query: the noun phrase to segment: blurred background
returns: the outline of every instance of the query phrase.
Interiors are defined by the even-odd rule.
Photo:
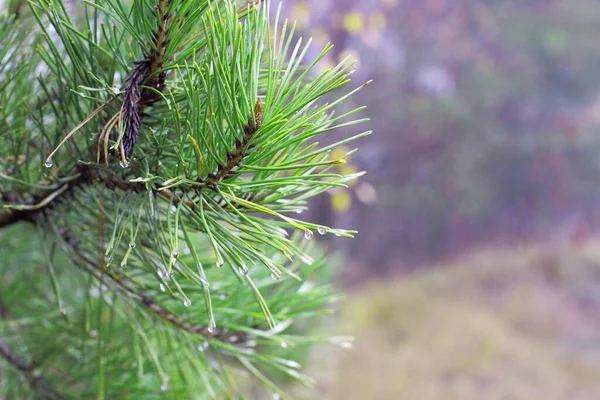
[[[600,395],[600,242],[596,235],[600,222],[600,45],[600,1],[591,0],[285,0],[284,14],[298,23],[299,34],[316,41],[315,52],[330,40],[336,48],[319,67],[325,69],[348,56],[358,59],[353,85],[375,80],[344,105],[348,110],[359,105],[368,105],[369,124],[331,133],[331,142],[371,128],[375,134],[352,145],[361,149],[344,168],[368,171],[366,176],[347,190],[339,190],[314,201],[309,218],[327,224],[361,231],[354,241],[331,237],[328,245],[345,255],[337,283],[349,294],[333,330],[356,334],[355,350],[316,349],[312,366],[320,381],[319,393],[327,399],[599,399]]]

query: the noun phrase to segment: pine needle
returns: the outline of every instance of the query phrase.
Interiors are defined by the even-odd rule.
[[[96,115],[102,110],[111,102],[112,102],[114,98],[111,98],[93,111],[86,117],[74,128],[69,132],[59,144],[50,154],[47,158],[46,161],[47,164],[51,163],[53,157],[64,144],[80,129],[86,124]]]

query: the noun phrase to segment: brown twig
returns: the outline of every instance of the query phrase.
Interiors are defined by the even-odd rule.
[[[113,189],[118,188],[122,190],[140,192],[146,190],[144,183],[134,183],[121,180],[116,178],[108,171],[104,171],[89,166],[85,164],[79,164],[76,170],[77,172],[72,179],[66,182],[58,188],[52,188],[44,190],[33,195],[29,201],[25,202],[19,202],[16,195],[9,193],[4,193],[3,197],[7,199],[12,204],[4,204],[8,210],[0,214],[0,228],[6,227],[19,222],[24,222],[35,223],[37,216],[43,214],[53,207],[58,202],[70,194],[75,189],[86,184],[102,183],[106,187]],[[57,196],[57,192],[61,193]]]
[[[144,183],[126,181],[118,178],[110,172],[95,168],[84,164],[79,164],[75,177],[58,188],[48,189],[35,194],[26,202],[19,201],[16,195],[9,193],[4,193],[4,198],[11,202],[6,204],[7,210],[0,213],[0,229],[22,222],[35,224],[38,216],[46,213],[66,196],[73,193],[76,188],[86,185],[98,184],[110,189],[117,189],[129,192],[143,192],[148,190]],[[181,202],[192,210],[198,210],[198,205],[193,201],[185,198],[187,191],[179,195],[170,190],[159,187],[151,189],[153,193],[171,202],[176,206]],[[23,206],[27,209],[15,209]],[[59,190],[61,195],[56,195]]]
[[[47,380],[37,371],[35,365],[27,362],[16,354],[7,344],[0,340],[0,357],[4,359],[9,364],[23,374],[29,383],[30,387],[39,392],[40,396],[39,399],[57,400],[66,398],[51,387]]]
[[[248,334],[244,332],[230,331],[224,328],[209,328],[208,326],[186,322],[173,313],[144,294],[137,291],[125,282],[120,276],[109,269],[103,269],[79,248],[69,236],[65,231],[61,236],[64,241],[71,247],[79,259],[88,266],[87,271],[91,273],[99,280],[101,275],[109,279],[123,291],[140,303],[152,314],[155,316],[179,329],[208,338],[212,338],[234,344],[242,344],[248,341]]]
[[[249,150],[251,140],[262,125],[263,115],[263,104],[259,98],[254,105],[254,115],[248,118],[247,124],[243,126],[244,132],[244,136],[236,141],[235,147],[227,156],[227,163],[219,166],[216,173],[209,174],[206,179],[200,181],[209,188],[215,190],[220,182],[235,175],[235,169],[240,165],[242,161],[247,155],[247,150]]]
[[[0,318],[4,319],[5,320],[12,318],[12,314],[0,297]]]

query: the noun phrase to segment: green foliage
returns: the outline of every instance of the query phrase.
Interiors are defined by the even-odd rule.
[[[0,118],[4,127],[0,137],[0,242],[2,251],[0,289],[0,393],[11,398],[233,398],[245,395],[254,380],[284,398],[288,397],[271,378],[284,376],[310,385],[286,350],[333,339],[309,336],[309,327],[338,297],[327,283],[331,270],[323,253],[309,244],[315,232],[351,237],[353,232],[304,221],[298,218],[308,199],[361,175],[341,176],[330,169],[346,160],[330,158],[331,149],[369,133],[351,137],[327,147],[318,147],[314,139],[327,132],[363,121],[352,116],[362,108],[337,116],[333,109],[354,92],[338,95],[332,103],[324,103],[321,97],[347,84],[351,63],[343,63],[317,76],[305,58],[311,43],[293,42],[294,27],[277,21],[270,26],[268,4],[237,5],[232,1],[149,0],[126,2],[119,0],[87,1],[69,8],[59,0],[33,0],[28,13],[0,17]],[[328,44],[318,58],[332,49]]]

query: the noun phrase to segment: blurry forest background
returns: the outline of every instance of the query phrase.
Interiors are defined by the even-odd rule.
[[[482,245],[518,243],[565,237],[577,240],[585,238],[600,225],[600,137],[596,126],[600,123],[600,43],[595,37],[600,31],[600,3],[594,0],[284,0],[288,17],[297,20],[302,34],[320,44],[330,41],[337,47],[322,69],[349,55],[359,60],[354,82],[375,81],[353,98],[354,104],[366,104],[374,135],[361,142],[352,168],[368,171],[366,178],[345,193],[337,192],[317,207],[315,219],[332,218],[332,223],[357,228],[361,233],[358,241],[338,241],[351,252],[352,274],[345,268],[351,284],[365,276],[381,275],[450,258]],[[331,136],[343,137],[351,132],[339,130]]]
[[[354,333],[358,337],[354,351],[317,349],[313,364],[324,399],[411,399],[430,400],[510,399],[591,400],[600,398],[600,243],[595,235],[600,227],[600,58],[600,2],[594,0],[284,0],[284,14],[297,22],[300,32],[320,45],[330,41],[337,47],[329,59],[320,64],[325,69],[347,56],[358,59],[354,84],[375,80],[345,106],[368,105],[369,125],[332,133],[332,141],[363,129],[374,129],[374,134],[357,145],[361,149],[345,167],[368,172],[357,184],[318,199],[312,204],[310,218],[335,226],[357,228],[360,233],[354,241],[331,238],[329,245],[347,255],[340,271],[340,283],[348,289],[349,300],[342,305],[342,318],[334,328]]]

